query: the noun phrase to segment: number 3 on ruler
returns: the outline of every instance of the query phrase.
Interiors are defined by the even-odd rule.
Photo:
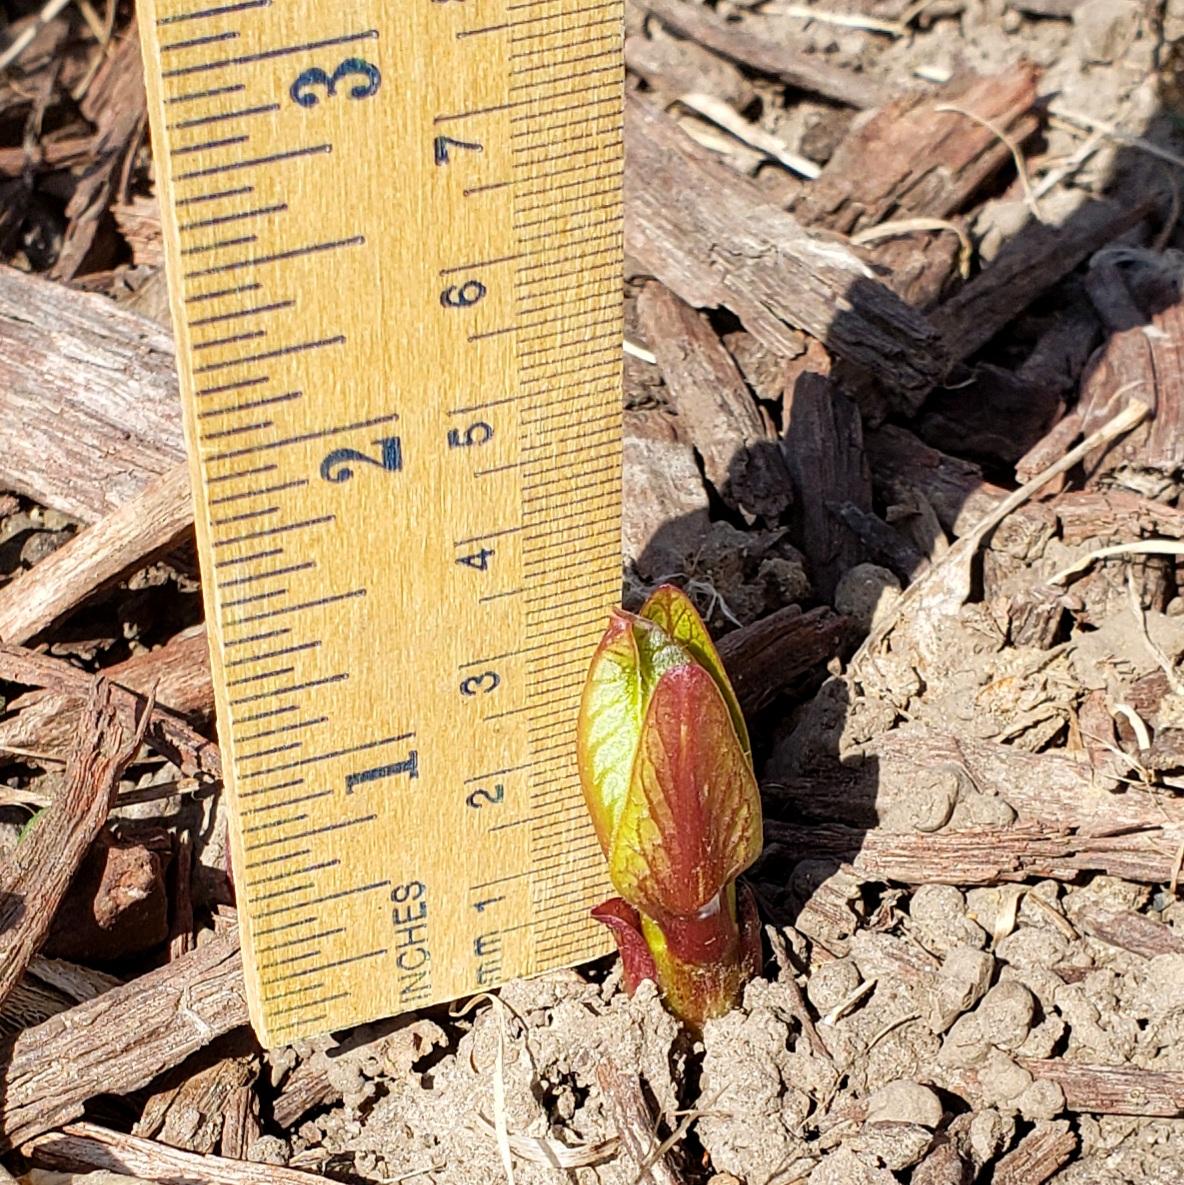
[[[313,108],[320,102],[320,98],[312,88],[319,86],[324,87],[327,98],[335,96],[337,85],[351,75],[362,75],[367,80],[356,85],[348,92],[351,98],[357,100],[368,98],[379,90],[381,83],[381,74],[377,67],[361,59],[351,58],[342,62],[331,76],[319,67],[309,68],[299,75],[290,88],[290,96],[293,101],[304,108]]]

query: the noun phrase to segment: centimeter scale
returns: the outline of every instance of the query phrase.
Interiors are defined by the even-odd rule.
[[[508,978],[574,963],[609,949],[587,911],[608,893],[602,856],[584,812],[574,761],[574,722],[587,661],[620,590],[622,0],[141,0],[140,14],[223,749],[233,819],[232,844],[251,1015],[262,1042],[274,1045],[492,987]]]

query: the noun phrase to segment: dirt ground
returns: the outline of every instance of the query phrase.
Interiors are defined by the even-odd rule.
[[[766,925],[766,966],[737,1009],[691,1040],[647,985],[628,999],[615,959],[508,986],[465,1009],[438,1008],[264,1054],[237,1021],[126,1087],[107,1081],[78,1104],[92,1135],[1,1113],[7,1167],[41,1185],[87,1170],[170,1181],[300,1185],[300,1173],[370,1183],[654,1185],[1176,1185],[1184,1182],[1184,416],[1184,3],[1173,0],[821,0],[813,5],[649,0],[625,8],[631,122],[626,133],[625,604],[665,579],[684,585],[714,628],[752,725],[767,822],[767,850],[749,876]],[[39,567],[181,458],[169,359],[160,238],[130,10],[77,5],[38,21],[39,4],[5,3],[9,39],[34,31],[0,85],[0,453],[0,636],[15,646],[0,666],[0,848],[13,862],[24,827],[61,796],[84,699],[60,668],[36,682],[30,653],[155,694],[184,727],[134,759],[28,973],[0,1009],[12,1066],[23,1034],[202,949],[233,925],[224,824],[207,738],[214,735],[195,556],[184,530],[44,618],[27,609]],[[52,385],[64,425],[103,424],[60,465],[30,425],[42,381]],[[88,318],[117,308],[130,319],[104,331],[135,363],[82,354]],[[681,154],[687,185],[662,193],[658,152]],[[71,391],[106,398],[76,421]],[[159,1160],[161,1145],[198,1155],[201,1163]],[[821,326],[812,311],[821,284],[831,284]],[[53,293],[88,302],[51,315]],[[833,287],[835,259],[858,280]]]

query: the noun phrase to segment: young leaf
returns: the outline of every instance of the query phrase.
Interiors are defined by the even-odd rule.
[[[602,847],[607,855],[625,796],[643,713],[643,694],[631,617],[622,613],[614,613],[593,657],[579,710],[577,743],[579,772],[587,806]]]
[[[622,960],[626,991],[632,995],[644,979],[658,980],[658,974],[655,962],[642,932],[640,915],[636,909],[619,897],[609,899],[591,910],[591,916],[606,925],[612,933]]]
[[[699,666],[671,668],[662,675],[650,697],[625,798],[609,855],[609,872],[616,890],[628,901],[660,923],[672,917],[692,917],[717,906],[722,890],[758,857],[762,842],[759,794],[750,763],[735,732],[728,707],[711,673]]]
[[[650,695],[662,672],[693,661],[689,654],[652,624],[628,613],[616,612],[593,657],[580,706],[577,744],[580,776],[588,808],[603,849],[608,854],[628,790],[629,777]]]
[[[701,618],[690,599],[676,586],[662,584],[649,598],[639,612],[642,617],[655,623],[670,637],[686,649],[697,662],[712,674],[728,706],[736,733],[747,756],[751,757],[751,747],[744,718],[720,657]]]

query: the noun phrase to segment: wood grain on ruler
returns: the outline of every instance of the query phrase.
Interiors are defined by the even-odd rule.
[[[283,1042],[493,986],[509,977],[580,961],[607,949],[586,914],[607,889],[602,859],[581,804],[572,751],[575,712],[587,660],[620,587],[621,0],[239,0],[148,0],[142,22],[219,716],[233,805],[235,866],[253,1020],[264,1041]]]

